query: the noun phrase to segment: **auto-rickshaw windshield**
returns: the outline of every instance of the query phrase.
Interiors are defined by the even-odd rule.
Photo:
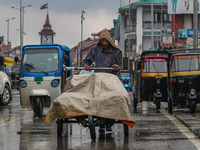
[[[181,71],[195,71],[200,69],[199,66],[199,55],[184,55],[180,56],[181,55],[177,56],[174,56],[171,61],[171,70],[172,72]]]
[[[27,49],[24,54],[22,62],[22,66],[21,67],[22,71],[27,72],[52,72],[58,70],[59,66],[59,53],[58,49],[54,49],[56,48],[52,49]]]
[[[165,59],[146,59],[143,64],[143,68],[142,72],[150,72],[155,73],[153,72],[162,73],[166,73],[167,71],[167,63]]]
[[[121,73],[121,77],[130,77],[130,73]]]

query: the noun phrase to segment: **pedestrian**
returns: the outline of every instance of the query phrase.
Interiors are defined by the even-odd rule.
[[[122,54],[118,46],[116,45],[115,44],[111,37],[109,31],[108,33],[107,29],[104,29],[99,38],[96,45],[94,46],[86,57],[83,61],[82,65],[84,66],[85,70],[89,71],[91,70],[90,66],[91,66],[93,62],[95,62],[95,66],[98,67],[111,67],[114,69],[112,70],[100,70],[98,71],[110,73],[117,75],[119,67],[120,68],[121,68],[122,58]],[[108,131],[112,131],[112,128],[111,128],[114,123],[114,120],[110,119],[106,119],[106,130]],[[105,131],[105,129],[103,125],[101,125],[99,131]]]

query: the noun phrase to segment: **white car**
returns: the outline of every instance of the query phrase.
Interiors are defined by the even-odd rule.
[[[11,81],[9,79],[8,75],[2,71],[0,71],[0,104],[4,105],[8,105],[12,99],[13,96],[11,86]]]

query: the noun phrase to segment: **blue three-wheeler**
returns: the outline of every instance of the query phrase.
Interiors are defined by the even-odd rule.
[[[65,79],[73,74],[71,70],[65,70],[65,66],[71,66],[71,52],[69,47],[63,45],[59,45],[55,44],[56,45],[28,45],[23,47],[22,51],[22,55],[20,71],[20,79],[19,83],[20,87],[20,96],[21,104],[23,108],[32,108],[34,112],[34,116],[42,117],[43,111],[43,107],[49,107],[54,99],[60,95],[64,89],[65,85]]]

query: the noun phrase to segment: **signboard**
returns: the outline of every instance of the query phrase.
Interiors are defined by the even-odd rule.
[[[187,38],[188,37],[188,33],[187,29],[178,29],[178,38]]]
[[[194,35],[193,31],[194,33],[193,29],[178,29],[178,38],[193,38],[193,33]],[[198,37],[200,37],[199,34],[200,36],[200,30],[198,30]]]
[[[192,14],[193,12],[193,0],[168,0],[168,14]],[[200,14],[200,0],[198,0],[198,14]]]
[[[4,40],[4,36],[0,36],[0,46]]]
[[[193,48],[193,38],[187,38],[187,42],[186,45],[187,43],[186,48]],[[200,43],[200,39],[198,39],[198,43]],[[198,48],[200,48],[200,45],[198,45]]]
[[[173,44],[172,36],[170,35],[163,35],[162,40],[162,46],[171,47]]]

